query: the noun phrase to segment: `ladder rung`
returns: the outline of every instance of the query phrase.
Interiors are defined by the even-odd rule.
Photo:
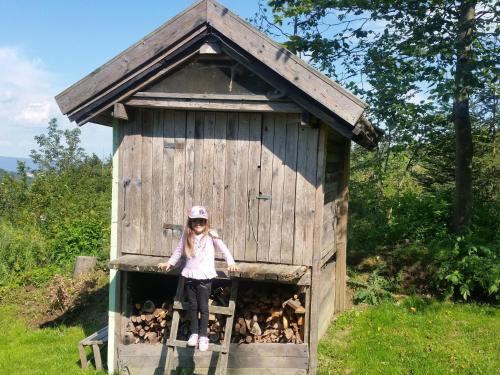
[[[173,347],[189,348],[187,345],[187,341],[181,340],[172,340],[168,339],[167,341],[167,345]],[[208,351],[227,353],[228,352],[228,348],[226,348],[222,345],[214,344],[209,344],[208,349]]]
[[[234,302],[230,301],[229,307],[210,305],[209,308],[209,313],[215,314],[219,314],[231,316],[234,314]],[[177,310],[188,310],[189,308],[189,304],[188,302],[184,302],[174,301],[174,303],[173,308]]]

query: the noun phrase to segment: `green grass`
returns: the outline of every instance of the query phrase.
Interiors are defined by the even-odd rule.
[[[2,336],[0,343],[0,374],[28,374],[32,375],[65,374],[82,374],[77,347],[77,343],[89,334],[83,326],[67,326],[62,324],[49,328],[31,328],[23,321],[30,318],[22,315],[22,308],[11,304],[6,306],[0,306],[0,329]],[[84,374],[104,374],[104,372],[98,372],[94,370],[89,370]]]
[[[437,302],[426,302],[418,298],[409,298],[400,304],[386,303],[381,305],[360,310],[349,311],[341,315],[331,326],[319,345],[319,374],[490,374],[498,374],[500,370],[500,320],[497,308],[468,304],[456,304]]]

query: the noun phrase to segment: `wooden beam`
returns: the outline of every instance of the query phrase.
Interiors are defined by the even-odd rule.
[[[176,93],[159,92],[147,91],[142,91],[134,94],[131,98],[152,98],[175,99],[189,99],[208,100],[231,101],[254,101],[261,102],[261,101],[290,103],[291,101],[285,98],[278,99],[270,97],[266,95],[248,94],[223,94],[201,93],[184,93],[180,92]]]
[[[135,107],[186,110],[220,111],[233,112],[270,112],[293,113],[300,113],[303,109],[290,102],[273,102],[269,101],[263,102],[251,101],[247,102],[243,101],[223,101],[215,100],[193,99],[177,99],[155,98],[131,98],[125,102],[127,106]]]
[[[128,121],[130,119],[129,118],[125,105],[122,103],[116,103],[114,104],[113,113],[113,117],[120,120]]]
[[[306,277],[308,270],[308,266],[265,263],[238,262],[240,272],[229,273],[227,270],[227,264],[223,261],[216,260],[215,265],[219,278],[237,277],[242,278],[266,280],[276,280],[283,283],[291,283],[296,284],[300,279],[303,286],[307,284]],[[170,257],[149,256],[145,255],[125,254],[117,259],[110,261],[109,265],[110,269],[135,272],[158,273],[164,273],[157,268],[158,263],[167,261]],[[170,275],[178,275],[181,271],[177,268],[166,273]]]

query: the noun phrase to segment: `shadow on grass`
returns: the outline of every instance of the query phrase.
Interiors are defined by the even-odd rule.
[[[109,285],[107,284],[97,289],[84,290],[79,293],[70,307],[63,313],[52,317],[39,325],[40,329],[51,328],[79,326],[84,330],[84,336],[80,339],[84,339],[108,324],[108,293]],[[86,351],[89,368],[95,367],[94,356],[91,347],[87,347]],[[107,355],[106,344],[100,346],[103,366],[107,363]],[[74,343],[75,353],[78,353],[78,342]],[[74,364],[81,366],[79,358]]]

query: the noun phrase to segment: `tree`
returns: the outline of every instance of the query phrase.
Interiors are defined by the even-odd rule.
[[[32,159],[39,167],[43,171],[62,171],[70,168],[79,166],[85,159],[84,149],[80,147],[80,137],[81,131],[79,128],[62,130],[58,127],[57,119],[53,118],[48,123],[47,134],[35,135],[35,139],[39,146],[39,150],[31,150],[30,155]],[[64,143],[61,143],[62,139],[64,139]]]
[[[276,32],[288,25],[294,31],[284,35],[289,39],[285,43],[291,50],[308,57],[310,61],[327,74],[341,81],[366,99],[371,106],[370,115],[380,127],[386,127],[388,137],[382,145],[385,161],[393,148],[404,147],[417,154],[422,144],[431,140],[436,131],[434,124],[446,130],[454,123],[455,151],[455,197],[453,226],[456,232],[461,232],[470,226],[472,209],[472,165],[473,143],[471,124],[471,105],[480,105],[487,86],[496,94],[498,89],[497,77],[498,33],[496,26],[497,5],[493,1],[437,0],[398,2],[386,0],[271,0],[269,4],[273,13],[273,19],[269,21],[265,12],[261,12],[261,19],[267,20],[263,27]],[[490,111],[496,112],[496,104]]]

